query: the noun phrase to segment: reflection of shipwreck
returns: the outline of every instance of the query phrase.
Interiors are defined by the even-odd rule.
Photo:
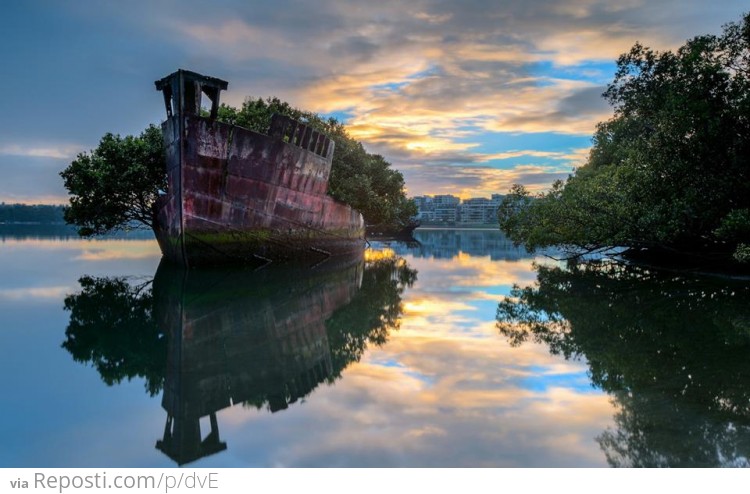
[[[364,223],[360,213],[326,195],[335,143],[323,134],[304,124],[279,115],[274,116],[268,136],[216,120],[219,104],[219,92],[227,88],[227,82],[187,71],[180,70],[156,82],[156,87],[164,93],[167,115],[163,128],[167,163],[168,191],[156,204],[157,215],[154,229],[164,256],[171,261],[182,265],[215,264],[231,262],[263,262],[301,258],[320,259],[364,250]],[[202,93],[211,100],[210,114],[205,117],[200,115]]]
[[[385,344],[391,331],[398,328],[402,311],[401,294],[416,281],[417,273],[391,252],[366,251],[363,256],[339,257],[306,269],[285,264],[257,270],[198,269],[184,270],[162,261],[153,280],[135,283],[125,277],[81,277],[79,292],[66,296],[64,309],[71,312],[63,346],[75,361],[91,365],[109,386],[138,377],[144,380],[146,391],[152,397],[163,391],[162,405],[168,414],[164,434],[155,446],[181,465],[226,449],[227,445],[220,440],[217,412],[233,405],[280,411],[314,391],[322,382],[335,382],[349,365],[358,361],[369,346]]]
[[[273,412],[283,409],[306,395],[333,374],[330,350],[325,322],[336,309],[349,303],[357,292],[362,281],[363,265],[360,258],[343,265],[304,271],[263,270],[259,272],[181,271],[162,264],[154,282],[156,316],[166,330],[169,348],[162,404],[168,415],[163,438],[155,446],[180,465],[226,449],[226,444],[220,440],[216,412],[239,403],[259,407],[266,406]],[[200,420],[209,416],[211,430],[206,437],[201,437]]]

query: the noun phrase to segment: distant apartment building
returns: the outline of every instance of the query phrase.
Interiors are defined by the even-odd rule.
[[[452,195],[437,195],[433,197],[434,222],[439,223],[455,223],[458,219],[458,207],[461,201],[460,198]]]
[[[460,206],[459,219],[460,223],[467,224],[493,224],[497,223],[497,211],[504,196],[497,194],[493,194],[491,199],[483,198],[471,198],[464,200]]]
[[[417,218],[420,222],[425,223],[434,223],[434,211],[433,198],[430,196],[418,196],[413,198],[414,201],[418,209]]]
[[[476,224],[497,224],[497,210],[504,196],[499,194],[493,194],[491,198],[471,198],[461,201],[459,197],[451,195],[421,196],[413,198],[418,208],[417,218],[424,224],[463,224],[467,225]]]

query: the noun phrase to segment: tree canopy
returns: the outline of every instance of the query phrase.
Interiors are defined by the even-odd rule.
[[[598,124],[588,161],[564,182],[557,181],[548,192],[535,196],[519,185],[515,185],[502,204],[498,212],[501,228],[516,242],[525,244],[529,249],[557,245],[587,250],[614,247],[628,247],[635,251],[733,254],[738,261],[750,262],[750,13],[737,22],[725,25],[721,36],[705,35],[693,38],[675,51],[656,51],[637,43],[617,60],[617,71],[603,96],[614,106],[614,117]]]
[[[66,222],[77,226],[80,236],[97,235],[141,225],[153,228],[153,205],[160,191],[167,188],[166,169],[161,128],[151,125],[138,136],[122,137],[108,133],[103,136],[97,148],[89,153],[81,153],[61,174],[66,188],[71,196],[64,214]]]
[[[96,149],[79,155],[61,174],[71,198],[65,213],[65,221],[77,226],[80,236],[90,236],[140,226],[153,228],[154,215],[153,205],[160,191],[166,190],[166,169],[161,130],[152,124],[138,136],[104,135]],[[416,204],[405,196],[403,175],[392,167],[383,156],[366,152],[362,143],[350,137],[343,123],[333,118],[326,119],[317,114],[297,109],[277,98],[259,99],[248,98],[240,109],[222,104],[217,115],[219,120],[263,133],[267,132],[273,114],[278,113],[300,120],[329,135],[336,143],[329,185],[329,195],[361,211],[367,225],[388,225],[396,228],[405,226],[417,212]]]

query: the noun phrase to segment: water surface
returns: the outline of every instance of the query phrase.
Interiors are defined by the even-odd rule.
[[[375,242],[362,258],[312,267],[183,271],[161,264],[157,242],[146,237],[86,241],[68,237],[3,233],[0,247],[0,369],[2,373],[0,465],[7,467],[201,466],[518,466],[745,465],[750,448],[747,417],[750,394],[750,307],[746,284],[615,269],[570,270],[544,256],[532,257],[492,230],[417,230],[417,243]]]

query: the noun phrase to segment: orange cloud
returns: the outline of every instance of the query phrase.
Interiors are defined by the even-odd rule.
[[[485,196],[489,198],[492,194],[506,193],[512,185],[517,183],[524,184],[532,193],[546,190],[553,181],[566,179],[573,171],[573,162],[557,166],[527,165],[518,165],[508,169],[473,166],[469,167],[426,165],[408,165],[400,167],[403,173],[411,195],[422,195],[451,194],[464,198]],[[434,179],[439,176],[440,182]]]
[[[672,7],[627,0],[614,4],[588,0],[569,0],[540,8],[530,17],[531,5],[511,3],[498,10],[490,6],[446,6],[428,1],[396,7],[388,2],[346,8],[336,4],[322,6],[306,15],[314,20],[295,29],[245,16],[211,22],[203,20],[170,22],[169,27],[202,53],[236,62],[261,64],[285,74],[296,72],[295,79],[253,81],[252,94],[264,87],[304,108],[320,112],[347,112],[347,125],[352,136],[393,161],[396,167],[418,163],[431,166],[437,162],[462,167],[520,156],[564,161],[571,152],[534,149],[476,152],[491,145],[492,134],[554,133],[580,137],[593,134],[597,122],[608,119],[612,112],[600,95],[609,76],[581,64],[613,61],[637,40],[670,49],[682,40],[684,28],[663,22],[672,19]],[[507,175],[528,173],[530,168],[504,172],[469,170],[466,175],[481,176],[492,183],[460,190],[461,196],[506,190],[512,182]],[[412,193],[457,193],[452,184],[436,173],[421,175],[422,184],[408,184]],[[229,95],[227,101],[239,104],[251,82],[238,80]],[[560,175],[552,170],[549,176],[537,174],[531,189],[542,190]],[[569,167],[580,165],[581,154],[570,158]],[[530,161],[528,167],[544,165]]]
[[[130,259],[159,258],[161,253],[156,241],[151,239],[145,240],[97,239],[20,239],[7,238],[2,241],[3,249],[9,251],[21,251],[31,249],[37,250],[66,251],[77,253],[72,260],[95,261],[100,261],[120,259]]]

